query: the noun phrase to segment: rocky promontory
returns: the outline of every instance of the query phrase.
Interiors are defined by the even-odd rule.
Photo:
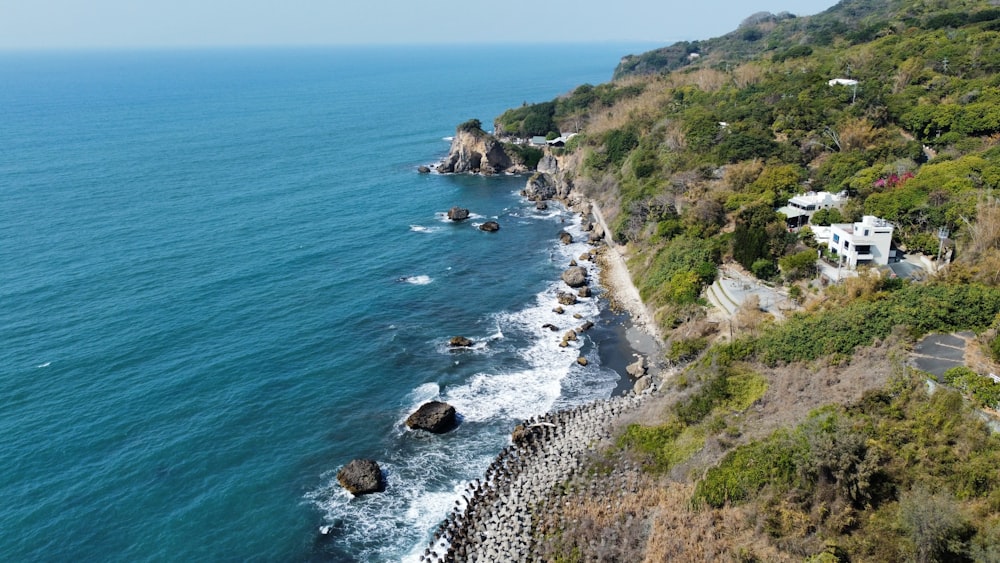
[[[483,131],[476,120],[459,125],[451,144],[449,153],[437,166],[437,171],[441,173],[464,173],[469,172],[490,175],[506,172],[521,172],[525,170],[514,170],[514,161],[505,148],[503,143],[493,136]]]

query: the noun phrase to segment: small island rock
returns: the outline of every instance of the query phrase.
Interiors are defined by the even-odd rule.
[[[380,467],[376,461],[368,459],[354,459],[338,471],[337,478],[339,483],[353,495],[361,495],[385,491],[385,482]]]
[[[488,221],[479,226],[479,229],[486,232],[497,232],[500,228],[498,222],[494,221]]]
[[[449,220],[456,221],[462,221],[468,219],[470,214],[469,210],[464,208],[459,207],[455,206],[448,210],[447,216]]]
[[[461,336],[453,336],[449,341],[449,345],[452,347],[469,347],[473,345],[473,341],[467,337]]]
[[[454,407],[446,403],[438,401],[431,401],[424,404],[407,418],[406,424],[409,428],[423,430],[438,434],[447,432],[453,429],[457,426],[457,415]]]
[[[567,245],[573,243],[573,238],[571,234],[565,231],[560,231],[558,237],[562,244]]]
[[[420,165],[417,169],[419,174],[427,174],[431,172],[431,170],[428,166],[424,165]]]

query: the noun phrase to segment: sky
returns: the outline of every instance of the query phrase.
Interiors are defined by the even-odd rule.
[[[152,48],[175,47],[406,44],[650,42],[668,44],[680,40],[708,39],[734,30],[746,16],[762,11],[812,15],[833,6],[837,0],[515,0],[487,1],[447,0],[0,0],[0,49]]]

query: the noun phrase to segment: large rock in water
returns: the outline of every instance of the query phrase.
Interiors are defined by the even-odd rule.
[[[447,214],[448,219],[454,221],[462,221],[468,219],[469,215],[469,210],[467,209],[455,206],[450,209]]]
[[[355,459],[350,462],[339,471],[337,475],[338,482],[353,495],[361,495],[385,491],[385,482],[381,470],[377,462],[369,459]]]
[[[408,417],[405,424],[410,428],[424,430],[434,433],[444,433],[454,429],[457,425],[457,415],[454,407],[446,403],[438,401],[432,401],[422,405],[419,409]]]
[[[494,221],[487,221],[480,225],[479,229],[486,232],[497,232],[500,228],[498,222]]]
[[[497,174],[512,168],[512,160],[506,152],[502,143],[494,137],[484,132],[480,129],[463,129],[459,127],[452,141],[449,153],[437,168],[440,173],[458,173],[469,172],[487,174]]]
[[[578,288],[586,285],[588,276],[586,268],[579,266],[575,266],[569,268],[563,272],[562,279],[566,284],[573,288]]]

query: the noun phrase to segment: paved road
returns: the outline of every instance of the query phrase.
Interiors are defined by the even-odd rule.
[[[915,367],[921,370],[933,374],[940,382],[945,371],[952,368],[964,365],[965,348],[969,339],[974,338],[975,334],[968,332],[963,332],[955,334],[930,334],[915,345],[911,358]]]

